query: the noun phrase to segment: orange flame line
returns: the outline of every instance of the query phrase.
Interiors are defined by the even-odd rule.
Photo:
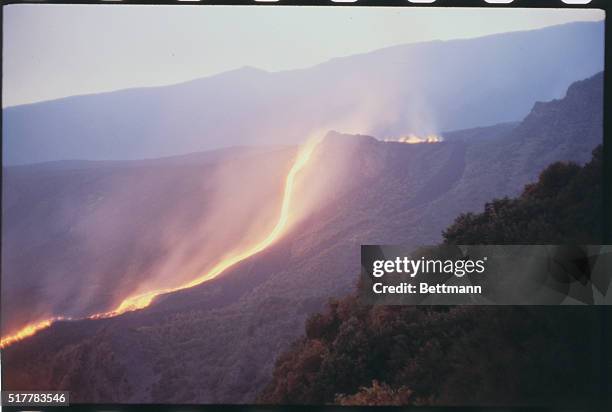
[[[201,284],[218,276],[229,268],[267,248],[281,236],[287,227],[289,220],[296,175],[306,166],[314,150],[320,141],[319,137],[307,141],[300,150],[286,178],[280,214],[277,222],[273,229],[265,238],[246,250],[223,259],[207,272],[187,283],[178,287],[154,290],[126,298],[113,310],[88,316],[84,319],[100,319],[114,317],[127,312],[143,309],[150,305],[157,296],[190,288]],[[12,335],[2,338],[0,344],[0,349],[31,336],[42,330],[51,326],[57,320],[77,320],[63,317],[55,317],[27,325]]]
[[[40,331],[50,327],[52,323],[62,320],[70,320],[69,318],[61,317],[56,317],[48,319],[27,325],[14,334],[0,339],[0,349],[4,348],[14,343],[22,340],[28,337],[32,336]]]

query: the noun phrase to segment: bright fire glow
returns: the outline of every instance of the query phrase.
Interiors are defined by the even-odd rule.
[[[87,319],[97,319],[113,317],[128,312],[146,308],[159,295],[186,289],[196,286],[216,277],[229,268],[267,248],[277,240],[287,229],[290,216],[292,198],[294,194],[294,189],[296,176],[307,164],[314,150],[320,141],[320,138],[313,138],[306,142],[301,148],[286,178],[279,217],[275,226],[267,236],[245,250],[238,252],[223,259],[211,269],[185,284],[175,287],[150,291],[126,298],[113,310],[88,316]],[[0,349],[33,335],[39,331],[48,327],[57,320],[70,320],[56,317],[27,325],[14,334],[1,339]]]
[[[434,143],[443,142],[443,137],[433,134],[428,135],[424,136],[419,136],[415,134],[408,134],[410,135],[400,137],[396,139],[385,139],[385,141],[390,142],[395,142],[411,144],[428,143]]]
[[[14,334],[0,339],[0,349],[8,346],[16,342],[31,336],[42,330],[47,328],[56,321],[62,320],[66,320],[66,318],[60,317],[56,317],[27,325]]]

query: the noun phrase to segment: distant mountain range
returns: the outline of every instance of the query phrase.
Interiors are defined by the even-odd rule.
[[[528,113],[534,101],[560,97],[572,82],[590,76],[603,69],[603,22],[568,24],[530,31],[499,34],[474,39],[430,42],[395,46],[363,54],[334,59],[310,68],[272,73],[248,67],[172,86],[132,89],[100,94],[69,97],[56,100],[7,108],[3,109],[3,160],[5,165],[23,164],[59,160],[109,160],[154,158],[239,145],[262,144],[293,144],[304,141],[311,132],[321,129],[363,133],[385,138],[409,133],[438,132],[476,127],[520,120]]]
[[[359,274],[359,244],[433,244],[441,241],[441,233],[461,212],[478,211],[493,198],[515,195],[552,161],[560,160],[588,161],[592,150],[603,141],[603,73],[572,84],[564,98],[534,105],[522,122],[447,133],[443,143],[413,145],[330,132],[313,154],[314,168],[303,178],[313,186],[322,182],[333,188],[294,229],[269,248],[229,269],[220,277],[191,289],[162,296],[148,308],[114,318],[92,321],[60,322],[32,337],[3,350],[3,381],[6,389],[37,389],[70,390],[74,402],[251,403],[270,380],[275,358],[303,332],[306,316],[320,309],[329,298],[352,292]],[[192,248],[182,248],[187,256],[209,256],[207,237],[192,237],[193,224],[211,211],[213,188],[212,165],[225,165],[233,187],[252,188],[252,211],[268,204],[261,199],[278,199],[279,193],[249,179],[250,171],[268,164],[268,184],[280,183],[296,149],[284,147],[255,153],[245,152],[228,160],[231,150],[216,160],[214,155],[193,155],[188,165],[169,159],[81,165],[56,163],[5,168],[4,192],[12,201],[3,203],[3,317],[18,313],[25,291],[31,291],[41,273],[55,275],[74,297],[94,291],[82,279],[93,279],[95,273],[102,274],[108,295],[96,298],[100,308],[112,298],[114,284],[132,288],[153,273],[147,263],[169,264],[173,245],[182,244],[180,237],[158,238],[166,228],[184,229]],[[242,237],[241,226],[227,222],[227,237],[218,240],[222,246]],[[572,25],[548,30],[586,29],[596,25]],[[39,299],[50,298],[48,289],[39,287]],[[108,185],[122,185],[133,190],[111,191]],[[239,222],[249,222],[249,215],[239,215]],[[73,302],[58,292],[59,302]],[[27,297],[33,308],[37,299]]]

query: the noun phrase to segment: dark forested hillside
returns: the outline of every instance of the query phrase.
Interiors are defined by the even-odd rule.
[[[364,306],[354,294],[345,298],[332,301],[324,312],[313,315],[306,322],[305,335],[278,359],[271,382],[258,399],[263,403],[303,403],[310,404],[337,403],[345,405],[393,405],[406,404],[481,405],[570,404],[597,396],[598,369],[595,348],[599,347],[596,311],[585,308],[551,307],[464,307]],[[593,153],[593,159],[583,167],[573,163],[557,162],[543,171],[537,182],[526,186],[520,197],[496,200],[486,205],[483,213],[461,215],[444,233],[445,242],[458,244],[551,243],[599,243],[601,239],[602,202],[602,149],[600,145]]]
[[[573,162],[558,162],[551,165],[541,173],[537,183],[527,185],[520,197],[498,199],[486,204],[483,213],[476,214],[470,213],[460,215],[452,225],[443,234],[446,242],[456,244],[561,244],[566,243],[589,244],[601,244],[603,237],[602,218],[603,214],[602,181],[602,146],[598,146],[593,152],[593,159],[583,167]]]

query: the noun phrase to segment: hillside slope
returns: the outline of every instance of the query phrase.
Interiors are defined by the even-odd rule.
[[[465,131],[462,138],[440,143],[415,145],[379,141],[369,136],[350,136],[331,132],[313,153],[312,166],[303,177],[309,188],[321,183],[332,189],[316,199],[315,207],[280,240],[269,248],[233,267],[217,279],[187,290],[163,296],[147,309],[104,320],[58,323],[44,331],[3,351],[3,381],[8,389],[70,389],[75,402],[120,402],[237,403],[252,402],[271,379],[275,358],[303,333],[304,323],[310,314],[321,309],[330,297],[343,296],[353,290],[359,271],[359,244],[433,244],[441,241],[441,233],[460,213],[480,210],[483,204],[493,198],[515,194],[547,165],[551,157],[582,162],[602,140],[601,75],[573,85],[565,99],[536,105],[524,122],[512,127],[489,128],[489,137],[480,134],[472,141]],[[519,138],[532,143],[530,150],[521,150],[514,145]],[[165,187],[156,186],[158,196],[164,197]],[[183,188],[180,179],[168,183]],[[563,125],[563,130],[556,131],[551,125]],[[520,135],[520,130],[529,130],[529,135]],[[531,150],[541,150],[539,157]],[[570,110],[578,106],[586,110]],[[25,209],[32,206],[22,202]]]
[[[323,313],[313,315],[306,322],[305,335],[278,358],[272,381],[258,399],[264,404],[325,404],[334,402],[345,405],[542,405],[584,405],[600,396],[601,373],[611,373],[596,356],[601,347],[598,312],[608,308],[563,307],[395,306],[367,306],[361,303],[357,293],[330,303]],[[583,167],[570,163],[554,163],[542,172],[537,182],[526,186],[520,197],[512,199],[499,199],[487,204],[484,213],[461,215],[444,233],[446,244],[600,244],[602,240],[602,146],[593,151],[593,159]]]
[[[137,292],[145,281],[149,287],[171,285],[205,270],[229,250],[240,245],[263,230],[268,230],[278,212],[282,184],[295,152],[295,148],[241,149],[237,148],[182,157],[132,162],[62,162],[5,168],[3,173],[2,248],[2,324],[4,336],[28,322],[54,316],[81,317],[113,309],[124,297]],[[27,308],[22,307],[24,299],[30,302]],[[207,242],[214,235],[216,242]],[[251,208],[242,207],[246,202]]]

